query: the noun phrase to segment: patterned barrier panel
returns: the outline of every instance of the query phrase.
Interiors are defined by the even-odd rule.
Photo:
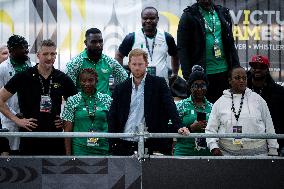
[[[36,189],[40,188],[47,189],[92,189],[97,188],[101,189],[114,188],[140,188],[141,184],[141,165],[137,159],[131,158],[78,158],[74,159],[68,158],[14,158],[10,159],[0,158],[0,188],[11,189]]]
[[[173,157],[167,158],[153,158],[140,162],[135,158],[118,158],[114,157],[104,158],[84,157],[76,158],[54,157],[50,158],[32,157],[19,157],[10,159],[0,158],[0,188],[11,189],[90,189],[106,189],[110,188],[115,189],[137,189],[141,188],[152,189],[150,188],[159,189],[172,188],[176,189],[199,188],[248,188],[252,189],[257,188],[284,188],[284,158],[266,159],[228,159],[223,157],[222,159],[215,159],[212,156],[207,159],[202,159],[198,157],[177,159]]]

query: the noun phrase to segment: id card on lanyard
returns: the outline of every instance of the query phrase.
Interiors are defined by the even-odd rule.
[[[97,132],[97,131],[93,126],[95,118],[96,109],[97,107],[96,108],[96,103],[94,103],[93,112],[91,112],[88,104],[87,103],[86,99],[83,98],[85,107],[89,118],[91,121],[91,125],[88,131],[89,132]],[[90,138],[87,138],[87,146],[92,147],[96,146],[97,148],[99,145],[99,138],[92,137],[88,137]]]
[[[52,107],[52,100],[50,96],[51,92],[52,80],[52,76],[51,76],[49,84],[48,92],[46,95],[45,90],[45,89],[42,78],[39,75],[39,79],[41,84],[42,91],[40,103],[40,112],[49,113],[51,113]]]
[[[242,133],[242,126],[233,126],[233,133]],[[242,144],[242,139],[240,138],[234,138],[233,140],[233,144],[236,145],[242,145],[243,143]]]

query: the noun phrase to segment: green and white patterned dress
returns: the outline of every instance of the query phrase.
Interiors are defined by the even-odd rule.
[[[88,96],[81,92],[73,96],[69,97],[67,101],[62,115],[62,120],[69,121],[73,123],[73,132],[88,132],[91,130],[95,132],[108,132],[107,116],[107,112],[110,107],[112,99],[109,95],[100,93],[101,92],[96,92],[94,95]],[[72,155],[108,155],[109,146],[107,139],[103,138],[92,138],[95,139],[94,145],[90,145],[87,138],[72,138]],[[89,112],[94,112],[94,121],[90,120]],[[94,111],[95,107],[97,109]]]
[[[211,154],[208,148],[202,148],[198,146],[195,139],[189,138],[188,139],[178,138],[174,148],[174,155],[177,156],[206,156],[211,155]],[[176,104],[179,115],[180,116],[182,120],[182,124],[189,127],[190,125],[196,121],[197,116],[193,101],[191,96],[188,98],[180,101]],[[200,108],[199,107],[197,111],[204,112],[206,113],[206,120],[208,121],[209,116],[212,108],[212,104],[208,101],[205,98],[205,109]]]
[[[72,80],[77,87],[78,91],[81,91],[79,81],[79,75],[81,70],[87,68],[91,68],[95,69],[98,75],[98,82],[96,87],[99,92],[110,95],[111,94],[109,88],[109,79],[111,75],[113,76],[115,84],[120,83],[127,79],[128,75],[124,68],[114,59],[106,55],[102,54],[100,60],[96,63],[88,57],[86,50],[82,52],[77,56],[71,59],[69,63],[67,63],[67,73],[66,73]]]

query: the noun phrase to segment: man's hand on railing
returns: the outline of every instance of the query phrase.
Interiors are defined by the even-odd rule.
[[[38,126],[35,122],[37,122],[37,120],[33,118],[25,119],[27,118],[21,118],[23,119],[18,119],[16,123],[18,126],[24,128],[29,131],[33,131],[31,130],[34,129]]]
[[[211,152],[213,155],[214,156],[223,156],[223,155],[220,149],[219,148],[215,148],[211,150]]]
[[[183,127],[179,129],[178,128],[178,133],[184,135],[188,135],[190,132],[188,128],[187,127]]]

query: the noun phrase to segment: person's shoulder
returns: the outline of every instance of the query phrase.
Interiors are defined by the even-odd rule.
[[[220,13],[224,15],[226,19],[227,17],[228,19],[232,16],[230,16],[230,9],[226,7],[224,7],[220,5],[216,5],[214,6],[215,10],[216,10]]]
[[[102,53],[101,58],[101,59],[105,60],[103,61],[109,64],[120,64],[117,62],[118,61],[113,58],[107,55]]]
[[[80,101],[82,97],[81,92],[78,92],[78,93],[69,97],[68,97],[67,101],[72,104],[78,104]]]
[[[271,85],[271,92],[276,94],[277,95],[282,96],[283,98],[284,92],[284,87],[280,85],[275,82],[274,81]]]
[[[54,68],[53,73],[54,77],[58,77],[62,79],[64,79],[68,77],[69,78],[66,73],[65,73],[62,71],[58,69]]]
[[[130,86],[128,85],[133,83],[131,83],[132,81],[130,77],[128,78],[122,82],[116,85],[114,90],[122,90],[122,91],[126,89],[126,87]]]
[[[97,92],[97,96],[100,98],[109,99],[111,99],[111,96],[107,94],[99,92]]]
[[[187,6],[183,11],[184,13],[188,13],[198,10],[198,4],[196,3],[192,4],[191,6]]]
[[[229,12],[231,10],[229,8],[219,5],[215,5],[215,9],[216,8],[220,10],[225,12]]]
[[[124,39],[127,40],[134,40],[135,32],[131,32],[127,34]]]
[[[165,31],[164,30],[165,37],[166,39],[170,38],[175,39],[173,37],[169,32]]]
[[[105,104],[106,103],[110,103],[112,101],[112,97],[109,95],[104,93],[98,92],[97,91],[97,96],[100,101]]]
[[[69,64],[73,64],[81,62],[83,59],[84,51],[82,51],[82,52],[75,56],[71,58],[69,62],[68,61],[67,66]]]
[[[7,67],[10,63],[10,59],[8,59],[4,61],[0,64],[0,69],[7,68]]]
[[[165,78],[164,77],[154,76],[150,74],[147,74],[146,78],[147,77],[151,80],[156,81],[161,83],[162,82],[166,82]]]

